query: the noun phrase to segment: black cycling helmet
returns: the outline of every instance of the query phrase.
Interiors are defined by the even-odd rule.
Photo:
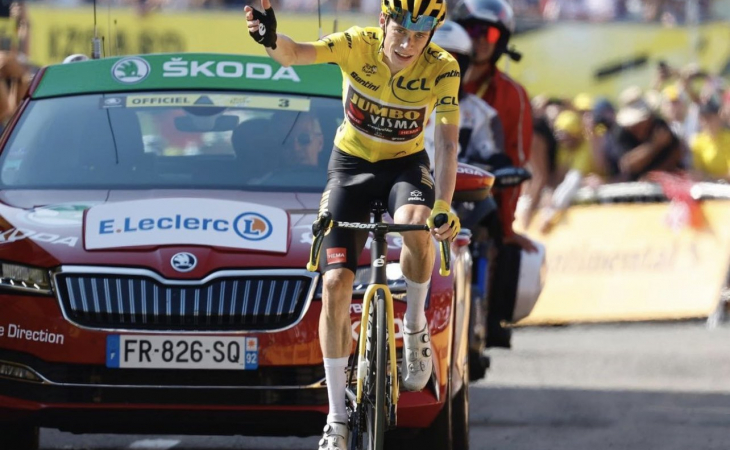
[[[518,61],[522,57],[518,53],[512,50],[508,50],[508,44],[511,37],[515,30],[515,19],[512,7],[504,0],[460,0],[454,9],[451,15],[451,19],[460,24],[474,37],[474,33],[486,32],[486,27],[492,27],[497,28],[500,32],[500,36],[496,43],[495,51],[492,57],[492,63],[496,63],[503,53],[507,53],[513,60]],[[485,26],[485,30],[479,30],[479,25]]]

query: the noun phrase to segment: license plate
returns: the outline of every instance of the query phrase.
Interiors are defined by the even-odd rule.
[[[258,368],[258,339],[254,337],[228,337],[148,335],[108,335],[107,340],[107,351],[106,366],[110,368],[137,368],[160,369],[172,368],[189,369],[227,369],[254,370]]]

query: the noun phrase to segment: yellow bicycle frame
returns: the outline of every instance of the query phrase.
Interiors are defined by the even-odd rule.
[[[360,406],[362,399],[363,385],[364,377],[367,375],[364,370],[367,335],[367,326],[371,303],[378,289],[382,289],[385,295],[388,331],[389,351],[389,358],[391,365],[391,404],[397,405],[399,394],[395,340],[394,311],[392,295],[387,285],[381,284],[370,284],[365,293],[362,304],[362,315],[360,325],[360,336],[358,352],[357,379],[357,390],[356,403]],[[377,327],[377,317],[372,323]]]

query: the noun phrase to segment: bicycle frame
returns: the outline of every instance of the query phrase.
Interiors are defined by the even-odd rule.
[[[365,356],[367,337],[367,326],[371,303],[378,289],[382,290],[385,296],[388,330],[389,355],[391,380],[391,403],[397,405],[399,394],[395,340],[394,309],[392,295],[387,283],[386,269],[387,242],[385,237],[386,231],[376,229],[372,230],[374,235],[371,245],[371,264],[372,270],[370,282],[362,301],[362,313],[360,325],[360,335],[358,352],[356,404],[360,405],[362,401],[363,381],[367,371],[365,367],[366,361]],[[376,217],[376,222],[380,222],[381,217]]]

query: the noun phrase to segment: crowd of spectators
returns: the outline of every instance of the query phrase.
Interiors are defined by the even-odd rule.
[[[730,90],[721,78],[707,73],[694,64],[678,69],[663,63],[658,64],[654,82],[647,87],[632,86],[621,92],[616,101],[580,94],[571,99],[538,95],[533,98],[534,132],[530,165],[534,178],[526,193],[519,217],[525,226],[538,216],[542,230],[548,230],[566,207],[578,188],[606,183],[647,180],[654,171],[688,174],[693,180],[730,182]]]
[[[562,20],[599,21],[636,20],[648,22],[661,22],[668,25],[689,23],[711,19],[714,15],[713,0],[514,0],[513,4],[517,15],[524,18],[539,19],[551,21]]]

